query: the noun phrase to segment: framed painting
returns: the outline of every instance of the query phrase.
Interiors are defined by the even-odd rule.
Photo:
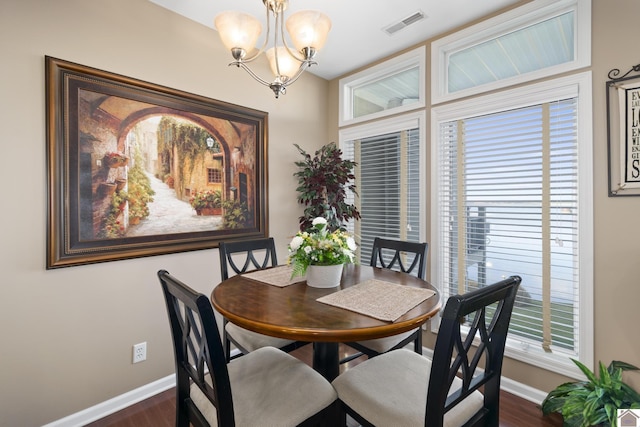
[[[47,56],[45,57],[48,185],[47,269],[217,247],[220,241],[249,239],[268,236],[267,163],[267,113],[207,98]]]
[[[609,183],[608,189],[610,197],[617,196],[640,196],[640,64],[633,67],[622,76],[619,69],[612,69],[607,76],[611,79],[606,82],[607,100],[608,159],[609,163],[608,177]]]

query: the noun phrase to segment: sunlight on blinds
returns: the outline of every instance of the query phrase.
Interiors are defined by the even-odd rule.
[[[356,179],[359,197],[355,200],[362,217],[353,232],[360,238],[360,261],[364,264],[369,264],[374,237],[379,237],[419,242],[420,230],[419,214],[420,210],[419,185],[419,129],[408,129],[402,131],[346,142],[343,152],[345,158],[354,160],[359,164],[356,168]]]
[[[521,275],[523,279],[511,322],[510,337],[519,339],[523,344],[533,344],[546,350],[576,354],[578,346],[578,270],[577,101],[573,98],[551,103],[448,122],[440,124],[439,188],[442,254],[445,260],[445,290],[449,295],[467,291],[490,284],[512,275]]]

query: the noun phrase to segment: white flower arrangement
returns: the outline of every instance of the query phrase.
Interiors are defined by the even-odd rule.
[[[330,233],[327,228],[327,220],[322,217],[317,217],[312,221],[312,226],[308,231],[298,232],[288,245],[289,252],[288,263],[293,266],[293,270],[292,277],[305,275],[307,269],[309,265],[333,265],[349,263],[353,263],[357,246],[354,239],[347,233],[341,230],[336,230]]]

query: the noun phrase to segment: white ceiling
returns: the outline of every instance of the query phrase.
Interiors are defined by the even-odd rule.
[[[332,79],[406,48],[421,42],[519,1],[520,0],[399,0],[395,1],[369,0],[290,0],[289,8],[285,14],[285,18],[295,11],[307,9],[320,10],[330,17],[332,24],[327,43],[317,57],[318,65],[312,67],[309,71],[326,79]],[[266,29],[265,9],[261,0],[148,0],[213,29],[213,19],[219,13],[226,10],[240,10],[250,14],[261,20]],[[390,36],[382,30],[411,16],[418,11],[424,12],[426,18],[404,28]],[[229,54],[229,61],[233,60]]]

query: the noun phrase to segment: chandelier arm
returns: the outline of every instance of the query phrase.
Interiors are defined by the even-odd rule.
[[[266,14],[267,30],[265,38],[263,43],[259,50],[253,55],[249,57],[245,58],[239,59],[233,62],[234,65],[241,66],[238,64],[245,63],[249,63],[253,61],[259,57],[264,51],[268,44],[270,35],[271,29],[270,8],[266,7]]]
[[[304,72],[304,71],[312,65],[317,65],[316,61],[306,60],[301,62],[301,64],[299,68],[294,75],[285,82],[283,84],[284,88],[290,85],[296,81]]]
[[[234,65],[243,69],[253,78],[260,83],[265,86],[269,86],[272,84],[271,83],[261,78],[256,74],[243,62],[236,62],[229,63],[229,67],[230,66]]]
[[[295,59],[302,63],[304,62],[308,59],[301,56],[300,56],[298,52],[296,52],[289,47],[286,41],[285,33],[284,29],[284,25],[281,21],[280,30],[280,36],[282,40],[283,45],[288,53]],[[278,28],[277,25],[275,31],[279,29]]]
[[[275,15],[274,43],[274,59],[276,71],[276,75],[279,76],[282,74],[280,70],[278,54],[278,27],[283,28],[282,17],[282,10],[279,10]],[[283,31],[281,31],[283,41],[284,43]]]

